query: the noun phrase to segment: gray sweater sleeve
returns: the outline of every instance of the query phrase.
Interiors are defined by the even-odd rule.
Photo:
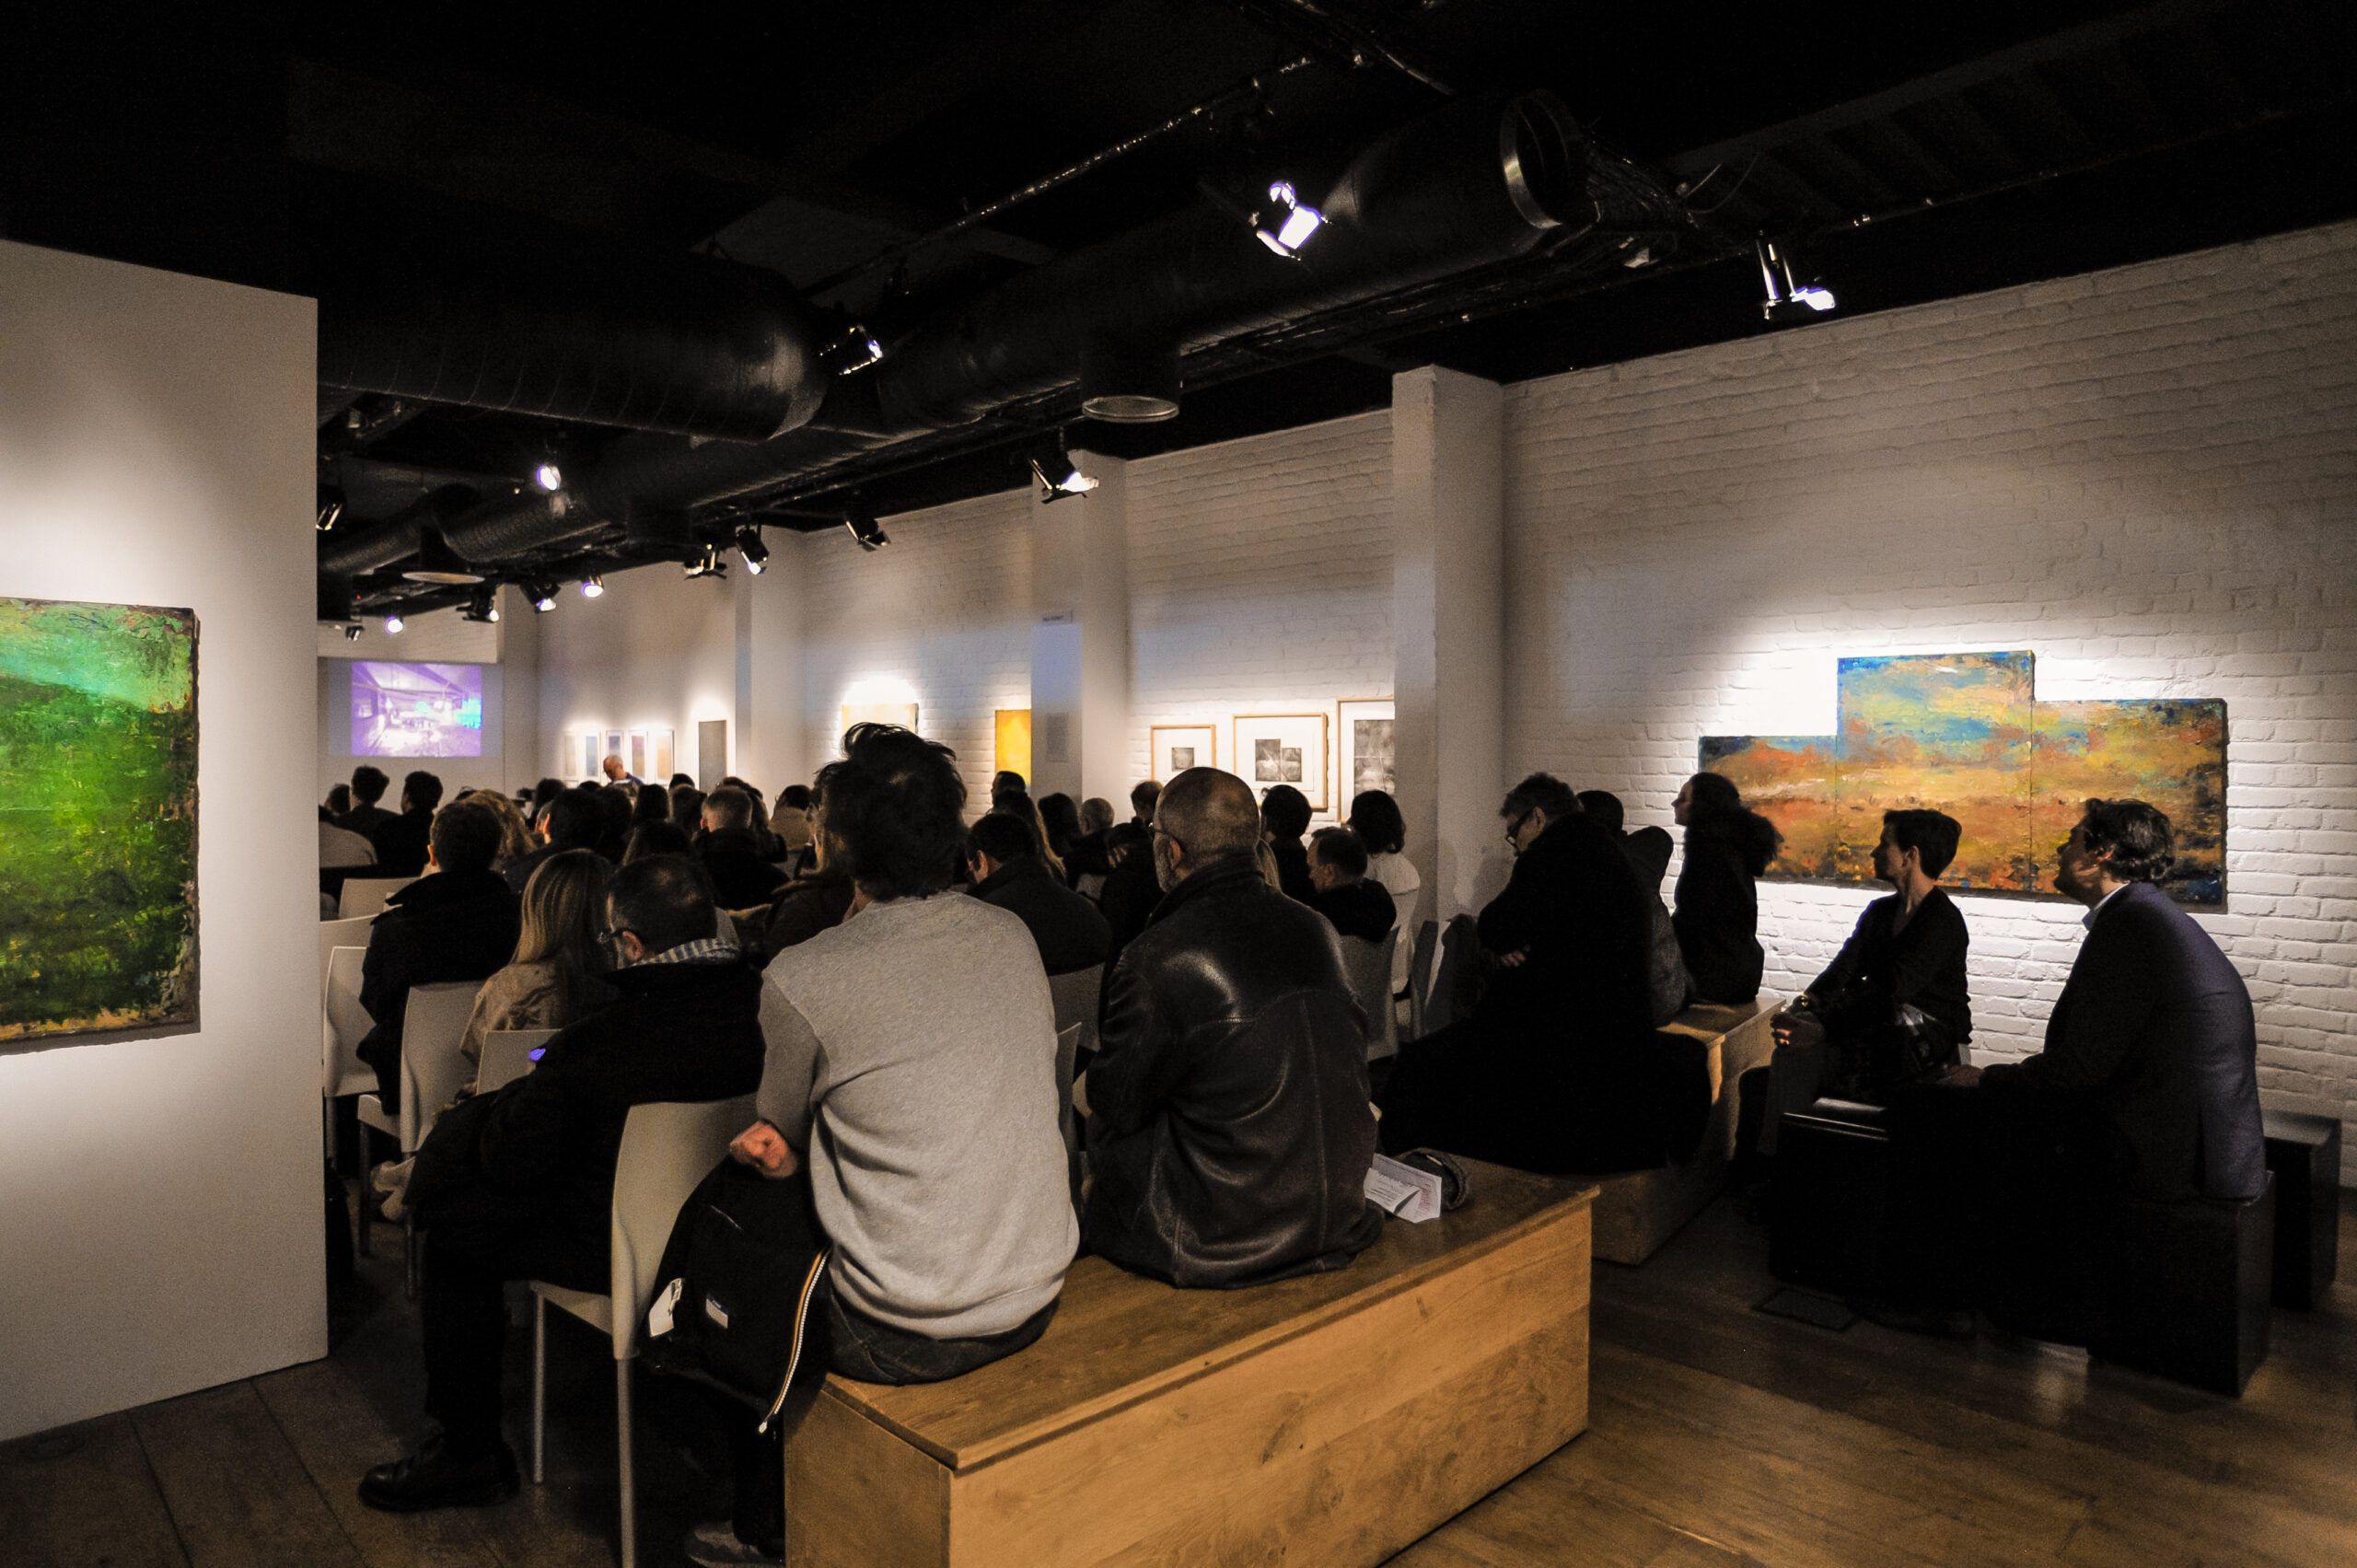
[[[755,1105],[760,1117],[779,1129],[788,1142],[799,1149],[808,1147],[812,1104],[820,1041],[802,1014],[774,983],[763,985],[759,1017],[766,1046],[765,1065]]]

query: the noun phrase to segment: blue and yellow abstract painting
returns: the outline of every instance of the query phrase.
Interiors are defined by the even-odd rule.
[[[1837,734],[1808,737],[1703,737],[1699,766],[1736,782],[1748,804],[1776,823],[1786,841],[1770,877],[1851,886],[1872,884],[1871,858],[1885,809],[1932,807],[1956,818],[1964,829],[1958,854],[1942,880],[1954,889],[2051,896],[2057,852],[2089,797],[2133,797],[2166,812],[2176,831],[2177,863],[2161,886],[2182,904],[2218,908],[2224,900],[2226,714],[2222,699],[2174,699],[2039,703],[2035,696],[2034,656],[2027,652],[1847,657],[1838,663]]]

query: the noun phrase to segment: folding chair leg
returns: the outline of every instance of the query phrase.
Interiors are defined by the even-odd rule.
[[[533,1346],[531,1418],[531,1479],[535,1485],[544,1484],[544,1467],[546,1416],[546,1336],[547,1305],[545,1297],[533,1293]]]
[[[413,1212],[403,1216],[405,1292],[407,1299],[413,1302],[419,1298],[419,1270],[416,1223]]]
[[[631,1402],[631,1371],[633,1363],[629,1360],[615,1361],[617,1401],[619,1473],[621,1505],[621,1568],[637,1568],[635,1497]]]

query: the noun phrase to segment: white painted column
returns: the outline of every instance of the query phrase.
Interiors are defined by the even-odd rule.
[[[1034,493],[1030,514],[1033,629],[1031,681],[1033,798],[1063,792],[1078,802],[1092,795],[1119,802],[1129,788],[1126,742],[1131,697],[1131,653],[1126,554],[1126,463],[1081,450],[1072,455],[1075,465],[1100,482],[1094,492],[1042,504]]]
[[[1407,853],[1434,895],[1427,908],[1444,923],[1458,912],[1475,912],[1502,886],[1508,863],[1497,811],[1504,791],[1503,392],[1494,383],[1430,366],[1395,376],[1393,399],[1394,605],[1399,801],[1407,821]]]
[[[786,785],[807,783],[817,764],[807,756],[803,662],[804,569],[808,542],[805,536],[779,528],[764,532],[771,552],[766,571],[757,576],[739,569],[735,575],[735,713],[732,745],[734,771],[761,788],[772,805]]]

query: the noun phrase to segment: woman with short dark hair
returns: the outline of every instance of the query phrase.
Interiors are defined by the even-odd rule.
[[[1396,994],[1408,987],[1421,903],[1421,876],[1404,854],[1406,829],[1403,816],[1394,797],[1386,791],[1363,791],[1353,798],[1344,825],[1357,834],[1368,852],[1367,879],[1383,887],[1392,896],[1399,935],[1395,949],[1391,988]]]

